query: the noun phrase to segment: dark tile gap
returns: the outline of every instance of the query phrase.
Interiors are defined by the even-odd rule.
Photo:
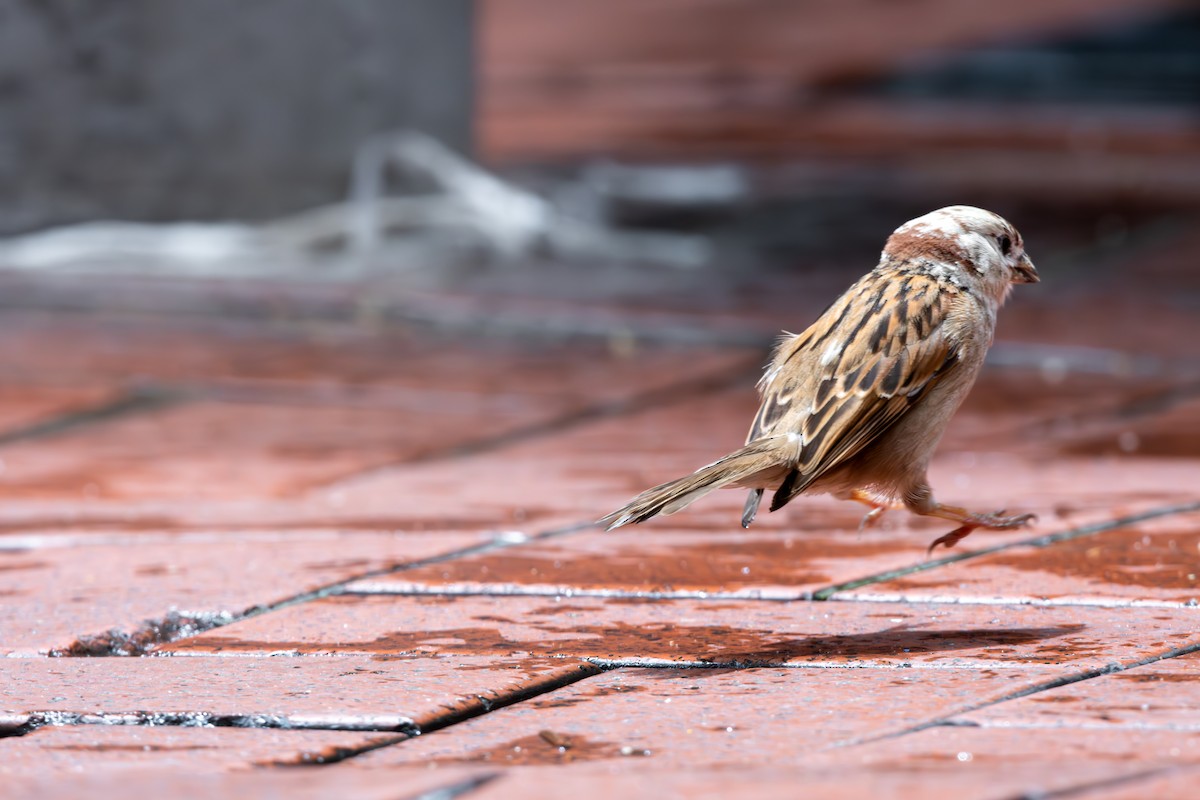
[[[106,657],[143,656],[150,652],[156,645],[190,637],[235,621],[234,615],[228,612],[190,613],[172,611],[159,619],[145,620],[141,626],[129,632],[113,629],[97,635],[83,635],[64,648],[55,648],[46,653],[50,657]]]
[[[527,597],[574,599],[580,598],[661,601],[695,600],[701,602],[723,602],[736,601],[772,603],[814,602],[811,593],[799,593],[793,596],[773,596],[742,592],[608,590],[604,589],[578,589],[571,587],[555,587],[556,591],[545,591],[529,587],[505,587],[501,590],[487,587],[446,589],[433,585],[411,585],[392,589],[348,589],[340,593],[348,596],[371,597]],[[973,598],[949,600],[922,597],[868,598],[852,596],[825,598],[830,602],[903,603],[935,605],[970,604],[979,605],[1093,608],[1115,609],[1136,607],[1172,609],[1191,608],[1194,604],[1179,602],[1146,603],[1133,600],[1127,601],[1102,602],[1082,600],[1046,602],[1023,598],[986,599],[980,603]]]
[[[1060,532],[1001,544],[977,550],[966,551],[926,561],[906,567],[882,572],[823,588],[813,592],[813,599],[820,601],[834,599],[836,593],[855,589],[868,585],[892,580],[955,563],[1021,547],[1045,547],[1056,543],[1098,534],[1157,518],[1200,511],[1200,500],[1188,503],[1159,507],[1107,521],[1086,525]]]
[[[604,673],[609,670],[582,659],[577,668],[570,672],[563,672],[529,684],[493,700],[477,697],[477,703],[449,711],[431,722],[419,727],[415,734],[381,737],[357,747],[341,747],[315,757],[302,757],[289,761],[275,761],[263,766],[326,766],[404,742],[416,735],[424,736],[441,731],[483,715],[544,695]]]
[[[1042,370],[1049,360],[1060,364],[1068,375],[1098,375],[1142,378],[1192,376],[1200,373],[1200,358],[1164,358],[1158,355],[1095,347],[1047,344],[1032,342],[1001,341],[994,344],[988,354],[984,369]]]
[[[58,435],[80,428],[132,415],[161,409],[185,401],[184,395],[163,389],[138,388],[102,403],[61,414],[42,421],[0,432],[0,446]]]
[[[252,607],[229,621],[234,622],[255,617],[292,606],[344,593],[345,587],[353,582],[431,566],[462,558],[556,538],[596,527],[594,522],[585,521],[549,530],[517,540],[498,537],[489,541],[421,559],[363,572],[355,575],[281,600],[271,604]]]
[[[562,592],[523,591],[518,587],[501,592],[484,589],[439,592],[436,587],[403,589],[393,592],[345,591],[339,593],[364,596],[394,594],[399,596],[418,595],[491,596],[557,596],[609,598],[614,597],[652,600],[707,600],[726,601],[730,599],[781,603],[818,601],[871,602],[850,597],[844,598],[836,597],[837,593],[892,580],[939,567],[1020,547],[1044,547],[1060,542],[1095,535],[1161,517],[1200,511],[1200,500],[1190,503],[1159,507],[1127,516],[1022,540],[1011,541],[983,549],[965,551],[829,586],[792,597],[755,597],[744,593],[714,592],[653,592],[590,590],[562,587]],[[364,576],[342,582],[342,587],[369,576]],[[583,524],[575,530],[591,527]],[[1079,606],[1094,606],[1079,602]]]
[[[419,728],[410,720],[398,717],[391,723],[357,724],[317,723],[291,719],[283,715],[257,714],[217,714],[202,711],[186,712],[151,712],[137,711],[118,713],[96,712],[87,713],[60,711],[31,711],[22,725],[0,729],[0,738],[26,735],[42,727],[81,726],[85,725],[114,726],[233,728],[260,729],[383,732],[399,731],[407,737],[420,734]]]
[[[643,392],[628,398],[594,404],[550,419],[529,424],[512,430],[462,443],[425,451],[414,456],[379,465],[343,476],[328,482],[310,485],[309,490],[334,488],[340,485],[394,469],[471,456],[565,432],[589,423],[633,414],[690,400],[700,396],[751,383],[756,380],[761,371],[760,358],[756,357],[731,368],[727,368]]]
[[[210,630],[293,606],[341,594],[347,594],[346,587],[354,582],[438,564],[453,560],[565,535],[594,527],[592,522],[583,522],[531,536],[518,542],[498,539],[427,558],[360,573],[266,605],[254,606],[240,613],[184,614],[173,612],[157,620],[149,620],[140,628],[130,633],[113,630],[94,636],[83,636],[64,648],[53,649],[47,654],[53,657],[143,656],[152,653],[157,646],[201,634]],[[1153,509],[1142,513],[1035,538],[957,554],[825,588],[812,593],[811,598],[793,598],[768,601],[773,602],[820,601],[837,600],[836,593],[1020,546],[1038,547],[1111,530],[1157,517],[1200,510],[1199,502]],[[656,598],[650,595],[647,599],[694,599],[690,598]]]
[[[664,659],[631,657],[627,658],[604,658],[588,656],[580,658],[607,671],[622,669],[665,669],[698,670],[763,669],[825,670],[909,670],[914,668],[910,662],[904,662],[892,664],[852,662],[828,662],[824,663],[802,662],[794,662],[766,659],[724,661],[716,660],[711,661],[691,660],[669,661]]]
[[[828,749],[856,746],[897,738],[941,726],[970,726],[971,723],[958,719],[963,715],[1043,692],[1110,674],[1119,673],[1200,651],[1200,640],[1187,645],[1125,663],[1118,662],[1040,682],[998,697],[967,705],[953,712],[900,730],[869,737],[834,743]]]
[[[1200,380],[1189,380],[1128,402],[1106,408],[1088,411],[1066,416],[1055,416],[1049,419],[1040,419],[1013,429],[1006,436],[1028,439],[1037,439],[1049,436],[1060,436],[1061,427],[1066,424],[1077,430],[1090,426],[1119,423],[1125,424],[1166,412],[1177,406],[1200,396]],[[1200,370],[1198,365],[1193,370]]]
[[[0,739],[23,736],[43,727],[96,725],[103,726],[184,727],[339,731],[393,733],[397,735],[377,738],[355,748],[336,748],[314,757],[305,753],[290,761],[270,762],[269,766],[308,766],[332,764],[418,736],[433,733],[474,718],[548,693],[603,673],[607,669],[582,660],[574,670],[558,672],[494,699],[475,696],[474,702],[443,714],[423,726],[406,717],[398,717],[385,723],[367,720],[356,723],[317,722],[270,714],[216,714],[209,712],[160,712],[88,713],[61,711],[30,711],[18,725],[12,717],[0,729]]]
[[[500,772],[492,772],[466,779],[429,790],[403,799],[405,800],[455,800],[485,786],[501,776]]]
[[[147,620],[131,633],[114,629],[97,635],[84,635],[65,647],[48,651],[50,657],[133,657],[151,655],[158,646],[201,634],[211,630],[293,606],[341,594],[346,586],[353,582],[438,564],[460,558],[554,538],[594,527],[594,523],[589,521],[549,530],[518,541],[499,538],[429,557],[367,571],[290,596],[269,604],[253,606],[237,614],[225,612],[189,613],[171,612],[159,619]]]
[[[1132,402],[1114,410],[1114,416],[1123,420],[1128,420],[1157,414],[1170,410],[1181,403],[1189,401],[1200,395],[1200,379],[1192,381],[1176,386]]]
[[[1001,597],[958,596],[951,598],[912,596],[897,593],[877,595],[836,597],[828,598],[830,602],[927,605],[932,606],[949,605],[972,606],[1013,606],[1047,608],[1075,608],[1100,609],[1112,611],[1126,609],[1155,609],[1174,611],[1198,608],[1200,603],[1190,600],[1186,602],[1168,601],[1118,600],[1109,601],[1080,599],[1051,600],[1019,596]]]
[[[1055,800],[1085,796],[1095,791],[1111,789],[1138,783],[1144,780],[1165,776],[1174,773],[1184,773],[1194,771],[1195,766],[1170,766],[1141,770],[1125,775],[1094,781],[1054,790],[1041,790],[1012,796],[1004,800]]]

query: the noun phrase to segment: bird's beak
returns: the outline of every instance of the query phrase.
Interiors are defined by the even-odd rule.
[[[1014,268],[1014,272],[1013,283],[1036,283],[1040,281],[1038,273],[1034,265],[1027,255],[1023,254],[1019,262]]]

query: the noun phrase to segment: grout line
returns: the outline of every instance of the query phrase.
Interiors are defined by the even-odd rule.
[[[822,750],[828,750],[873,743],[901,737],[936,727],[961,724],[958,718],[970,713],[1043,692],[1110,674],[1123,672],[1151,664],[1200,651],[1200,640],[1187,645],[1126,663],[1116,662],[1107,665],[1037,683],[1001,696],[970,704],[950,713],[896,731],[834,743]]]
[[[495,538],[491,541],[432,557],[360,573],[265,605],[253,606],[238,614],[220,613],[182,616],[175,612],[159,620],[147,620],[140,629],[129,634],[111,631],[95,636],[82,636],[66,647],[50,650],[50,656],[141,656],[152,652],[156,646],[173,642],[230,624],[296,605],[343,593],[346,586],[354,582],[433,565],[530,542],[543,540],[595,527],[592,520],[518,539]],[[557,418],[495,436],[425,454],[396,464],[380,466],[324,484],[320,488],[327,489],[380,471],[447,458],[460,457],[554,433],[595,420],[632,413],[689,398],[698,393],[717,391],[733,384],[749,372],[747,365],[743,364],[639,394],[631,398],[592,406]],[[125,405],[140,408],[152,400],[164,401],[173,395],[161,393],[144,393],[131,396],[140,402],[126,401]],[[99,416],[94,412],[87,417],[87,421],[128,411],[122,406],[116,411],[110,410]]]
[[[490,772],[430,790],[405,798],[405,800],[453,800],[470,793],[501,777],[501,772]]]
[[[292,606],[346,593],[344,588],[355,582],[439,564],[465,557],[488,553],[534,542],[539,542],[593,528],[596,523],[588,521],[576,523],[529,536],[514,536],[499,534],[489,541],[429,557],[368,571],[265,605],[255,606],[232,618],[228,622],[238,622]]]
[[[424,558],[367,571],[296,594],[268,604],[252,606],[239,613],[219,612],[186,613],[174,611],[159,619],[145,621],[140,628],[129,634],[115,630],[92,636],[82,636],[64,648],[56,648],[49,651],[49,657],[75,657],[142,656],[153,654],[158,646],[175,642],[235,623],[293,606],[341,594],[346,586],[357,581],[438,564],[460,558],[559,537],[594,527],[595,522],[587,521],[557,528],[530,536],[499,534],[489,541]]]
[[[357,593],[347,589],[353,583],[533,542],[542,541],[594,528],[595,522],[586,521],[521,538],[500,535],[489,541],[429,557],[364,572],[264,605],[253,606],[235,615],[227,612],[188,614],[173,612],[158,620],[147,620],[141,628],[131,633],[112,631],[93,636],[82,636],[68,646],[49,650],[50,657],[144,656],[153,653],[156,647],[198,635],[214,629],[290,607],[337,595]],[[761,597],[757,599],[773,602],[856,600],[836,595],[862,586],[893,579],[944,565],[1022,546],[1038,547],[1111,530],[1158,517],[1200,510],[1200,501],[1192,503],[1158,508],[1121,518],[1057,533],[946,557],[824,588],[807,595],[777,598]],[[715,593],[708,595],[644,595],[648,599],[756,599],[741,597],[723,597]],[[600,594],[591,596],[621,597],[615,593],[610,595]],[[585,597],[590,595],[577,591],[574,596]]]
[[[831,602],[897,603],[940,605],[977,605],[1093,608],[1114,609],[1137,608],[1174,609],[1182,610],[1200,607],[1200,600],[1176,601],[1090,597],[1043,598],[1019,596],[909,595],[898,593],[859,593],[843,596],[836,594],[825,599]]]
[[[631,668],[666,669],[716,669],[720,670],[746,669],[843,670],[916,670],[959,671],[966,669],[1007,669],[1004,665],[988,664],[965,667],[960,664],[915,664],[911,662],[890,662],[874,660],[860,660],[840,662],[821,662],[815,661],[795,662],[776,659],[761,659],[728,661],[710,660],[676,660],[652,657],[606,658],[588,656],[581,659],[607,670]]]
[[[469,597],[549,597],[567,599],[623,599],[657,601],[693,600],[700,601],[738,601],[778,603],[815,602],[811,592],[766,589],[725,591],[679,590],[654,591],[609,589],[590,589],[561,585],[527,584],[436,584],[399,583],[360,581],[343,588],[342,594],[356,596]],[[982,605],[1093,608],[1132,608],[1187,609],[1200,607],[1200,601],[1171,601],[1105,598],[1041,598],[1022,596],[907,595],[900,593],[860,593],[846,596],[833,595],[825,599],[830,602],[884,603],[906,603],[936,605]]]
[[[410,717],[394,714],[338,717],[325,715],[223,714],[199,711],[189,712],[102,712],[32,711],[19,715],[9,715],[0,731],[0,738],[20,737],[46,726],[112,726],[238,728],[249,729],[312,730],[392,733],[396,735],[375,738],[360,746],[336,748],[327,755],[308,757],[305,753],[291,761],[271,761],[270,766],[307,766],[332,764],[413,738],[442,730],[474,718],[557,690],[608,671],[586,660],[581,660],[574,667],[553,672],[496,698],[473,695],[467,704],[436,716],[422,725]]]
[[[493,585],[449,584],[432,585],[408,583],[378,583],[362,582],[362,585],[349,585],[342,594],[361,596],[387,595],[392,596],[497,597],[537,597],[611,599],[728,601],[733,600],[747,600],[783,603],[812,600],[807,592],[800,593],[787,591],[776,594],[758,591],[711,592],[682,590],[650,591],[610,589],[582,589],[570,586],[497,584]]]
[[[42,421],[0,432],[0,446],[53,436],[90,425],[138,413],[155,410],[182,402],[186,398],[182,394],[165,390],[141,388],[126,392],[112,399],[97,405],[68,412]]]
[[[899,593],[845,595],[841,594],[863,586],[891,580],[942,566],[1020,547],[1040,547],[1106,532],[1156,518],[1200,511],[1200,500],[1189,503],[1160,507],[1119,518],[1082,526],[1068,530],[951,555],[829,586],[810,592],[783,592],[776,594],[760,591],[711,592],[701,591],[653,591],[586,589],[548,585],[479,585],[369,584],[355,588],[351,584],[368,579],[368,575],[342,582],[340,593],[362,595],[386,594],[397,595],[491,596],[556,596],[582,598],[618,598],[660,600],[744,600],[776,602],[823,601],[859,602],[1057,606],[1113,608],[1138,607],[1184,609],[1198,606],[1196,601],[1125,600],[1101,598],[1067,600],[1011,597],[962,597],[946,595],[912,597]]]
[[[1061,542],[1093,535],[1128,526],[1155,518],[1200,511],[1200,500],[1189,503],[1160,507],[1111,520],[1082,526],[1057,533],[1002,544],[977,550],[967,551],[901,568],[882,572],[823,588],[813,593],[813,600],[842,599],[834,597],[839,593],[852,590],[863,586],[892,580],[946,565],[1020,547],[1031,547],[1038,548]]]
[[[1059,798],[1070,798],[1084,796],[1096,790],[1110,789],[1140,782],[1146,779],[1160,777],[1174,773],[1184,773],[1196,770],[1195,765],[1172,765],[1170,766],[1147,769],[1121,776],[1117,776],[1055,790],[1039,790],[1012,796],[1004,800],[1055,800]]]
[[[535,422],[512,430],[470,441],[424,452],[412,457],[378,465],[346,475],[328,482],[309,486],[309,490],[328,490],[387,471],[449,459],[462,458],[560,433],[593,422],[632,414],[692,399],[698,395],[708,394],[734,387],[758,375],[760,369],[757,358],[751,363],[745,363],[642,392],[631,397],[595,404],[546,420]]]
[[[1005,432],[1005,436],[1028,440],[1043,439],[1052,436],[1069,441],[1088,434],[1168,411],[1181,404],[1195,399],[1200,393],[1200,380],[1191,379],[1186,382],[1173,385],[1149,395],[1101,408],[1078,412],[1067,416],[1051,415],[1047,418],[1038,418]]]
[[[341,762],[377,750],[399,744],[417,736],[435,733],[497,710],[517,704],[602,674],[608,670],[587,660],[581,660],[575,669],[558,673],[541,680],[536,680],[509,694],[493,699],[476,696],[477,703],[451,710],[423,725],[419,725],[414,733],[377,738],[359,746],[338,748],[330,755],[308,760],[278,761],[270,762],[270,766],[325,766]]]
[[[376,715],[339,720],[321,716],[258,714],[219,714],[203,711],[181,712],[72,712],[57,710],[27,712],[21,724],[8,726],[1,737],[22,736],[42,727],[83,726],[89,725],[108,726],[179,727],[227,728],[377,732],[402,732],[405,737],[416,735],[420,732],[412,719],[398,715]]]
[[[978,727],[996,730],[1062,730],[1066,728],[1077,730],[1111,731],[1115,730],[1126,731],[1186,733],[1200,733],[1200,723],[1168,723],[1162,724],[1127,722],[1085,722],[1075,721],[1065,724],[1057,719],[1047,722],[1030,722],[989,721],[985,724],[971,727]]]

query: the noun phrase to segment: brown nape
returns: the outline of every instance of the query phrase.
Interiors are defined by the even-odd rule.
[[[884,252],[899,261],[907,261],[916,259],[942,261],[966,267],[971,264],[968,254],[946,236],[918,232],[913,230],[895,232],[887,241]]]

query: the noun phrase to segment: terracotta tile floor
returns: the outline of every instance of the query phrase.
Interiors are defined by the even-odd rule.
[[[719,493],[679,515],[607,534],[588,524],[638,490],[708,462],[739,442],[755,405],[753,381],[773,330],[802,324],[827,298],[807,298],[790,309],[779,296],[807,297],[801,275],[768,300],[762,317],[740,310],[705,328],[705,310],[598,304],[516,290],[495,300],[502,312],[626,325],[610,338],[469,337],[402,324],[370,328],[346,323],[151,314],[0,311],[0,577],[0,772],[6,796],[69,797],[81,793],[317,797],[793,797],[800,790],[817,797],[1186,797],[1200,784],[1200,309],[1195,282],[1161,290],[1170,263],[1186,274],[1184,241],[1174,250],[1158,241],[1154,280],[1123,289],[1119,269],[1088,283],[1047,269],[1046,294],[1022,293],[1003,318],[994,361],[950,429],[931,472],[943,499],[1037,512],[1038,524],[1020,532],[978,534],[928,560],[924,547],[946,527],[893,512],[875,530],[857,532],[859,509],[818,496],[739,529],[740,493]],[[424,292],[427,317],[463,309],[463,292]]]

